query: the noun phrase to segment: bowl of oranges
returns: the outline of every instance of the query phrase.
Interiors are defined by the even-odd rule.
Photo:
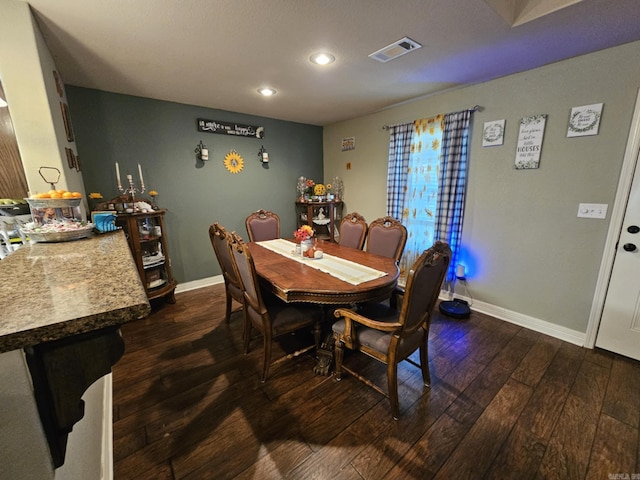
[[[79,192],[72,192],[61,189],[57,190],[53,190],[43,193],[37,193],[25,199],[32,208],[56,208],[75,207],[79,206],[83,195]]]

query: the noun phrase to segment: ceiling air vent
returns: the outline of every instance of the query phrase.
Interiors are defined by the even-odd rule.
[[[385,63],[400,56],[422,47],[422,45],[407,37],[401,39],[369,55],[370,58]]]

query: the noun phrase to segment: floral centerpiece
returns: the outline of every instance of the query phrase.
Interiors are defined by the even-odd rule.
[[[315,252],[311,238],[314,236],[314,231],[311,226],[307,225],[303,225],[294,232],[295,239],[300,243],[300,253],[303,257],[308,256],[312,258]]]
[[[307,179],[306,183],[307,189],[306,188],[306,193],[308,196],[312,196],[314,193],[315,182],[311,179]]]
[[[315,233],[311,226],[307,225],[303,225],[293,232],[296,239],[300,244],[305,241],[309,241],[314,234]]]

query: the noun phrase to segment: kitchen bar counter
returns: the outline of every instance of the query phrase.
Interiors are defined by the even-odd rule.
[[[0,262],[0,353],[43,343],[122,324],[149,315],[150,307],[134,263],[125,237],[122,231],[72,241],[57,243],[39,243],[24,246]]]
[[[64,465],[68,437],[75,424],[84,417],[85,403],[82,397],[88,387],[109,373],[124,352],[124,343],[119,331],[120,324],[146,317],[151,309],[123,231],[60,243],[39,243],[25,246],[0,261],[0,354],[13,355],[21,350],[30,374],[30,382],[33,386],[33,395],[50,453],[53,469]],[[11,416],[7,419],[0,418],[0,435],[9,435],[11,431],[22,431],[27,427]]]

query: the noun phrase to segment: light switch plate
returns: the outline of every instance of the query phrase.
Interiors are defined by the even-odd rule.
[[[583,218],[587,218],[604,219],[606,216],[608,204],[594,204],[582,203],[579,204],[578,215],[576,216]]]

